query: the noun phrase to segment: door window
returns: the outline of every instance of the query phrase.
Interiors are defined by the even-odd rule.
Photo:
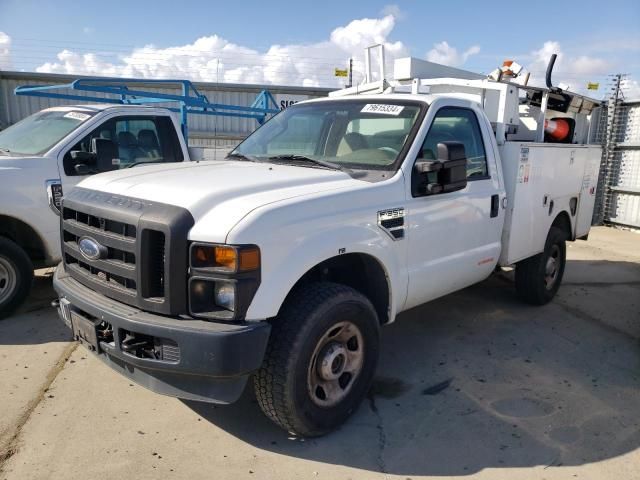
[[[439,110],[436,115],[422,147],[421,158],[425,160],[436,160],[437,154],[437,144],[441,142],[454,141],[463,142],[467,159],[467,180],[488,179],[488,172],[486,154],[479,125],[475,114],[472,110],[461,108],[447,107]]]
[[[66,154],[63,161],[65,173],[69,175],[77,175],[74,163],[77,163],[71,158],[70,151],[91,152],[92,140],[98,138],[110,140],[116,144],[119,158],[114,160],[119,169],[145,163],[178,162],[184,160],[178,138],[173,125],[169,117],[157,117],[121,116],[107,121],[95,129],[76,144]]]

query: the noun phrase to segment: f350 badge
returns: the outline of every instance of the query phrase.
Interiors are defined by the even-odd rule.
[[[378,225],[395,241],[404,238],[404,225],[405,209],[401,207],[378,211]]]

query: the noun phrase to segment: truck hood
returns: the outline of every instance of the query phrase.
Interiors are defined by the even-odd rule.
[[[5,172],[19,170],[38,170],[42,168],[43,164],[49,164],[58,169],[55,160],[41,156],[13,156],[0,153],[0,171]]]
[[[147,165],[93,176],[79,183],[79,187],[178,206],[189,210],[197,223],[190,235],[191,240],[223,242],[231,228],[250,212],[260,206],[294,197],[308,195],[324,191],[362,185],[363,181],[353,179],[343,172],[317,168],[238,161],[204,161],[178,164]],[[200,232],[198,238],[192,238],[195,232]],[[202,239],[203,231],[206,237]]]

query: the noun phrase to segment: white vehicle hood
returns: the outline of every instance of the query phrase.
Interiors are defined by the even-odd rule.
[[[39,170],[43,168],[43,165],[52,165],[57,170],[57,165],[53,159],[41,156],[13,156],[0,153],[0,170],[7,172],[11,170],[15,171],[18,170]]]
[[[183,207],[192,214],[196,223],[189,235],[190,240],[224,242],[229,231],[245,216],[254,209],[267,204],[291,198],[325,191],[362,185],[363,181],[353,179],[346,173],[327,169],[240,161],[205,161],[180,164],[147,165],[92,176],[80,183],[78,187]]]

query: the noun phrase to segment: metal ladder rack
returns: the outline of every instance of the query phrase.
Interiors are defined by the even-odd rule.
[[[29,85],[19,86],[13,91],[17,95],[32,96],[115,104],[132,105],[139,105],[165,103],[180,104],[176,106],[162,107],[180,114],[181,127],[184,138],[188,139],[188,114],[194,114],[249,118],[255,119],[259,124],[263,124],[268,117],[280,111],[271,93],[267,90],[262,90],[250,106],[219,104],[210,102],[205,95],[199,93],[191,81],[175,79],[159,80],[91,77],[78,79],[68,84],[52,85]],[[181,93],[164,93],[136,88],[138,86],[148,84],[179,89]],[[73,92],[87,92],[96,94],[111,95],[106,97],[75,93]]]

